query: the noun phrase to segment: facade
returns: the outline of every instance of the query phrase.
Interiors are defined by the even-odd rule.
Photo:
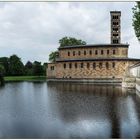
[[[60,47],[58,49],[58,58],[57,58],[55,63],[50,63],[48,64],[47,73],[47,78],[50,79],[54,78],[59,79],[90,79],[88,80],[93,79],[91,80],[98,79],[122,79],[126,72],[129,66],[134,64],[140,62],[140,59],[138,59],[128,58],[128,51],[129,45],[127,44],[122,44],[121,41],[121,33],[120,29],[121,29],[120,25],[121,21],[120,19],[121,15],[121,11],[112,11],[110,12],[111,16],[111,43],[109,44],[104,44],[84,45],[80,45]]]

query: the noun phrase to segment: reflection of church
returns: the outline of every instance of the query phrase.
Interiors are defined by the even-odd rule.
[[[121,43],[121,21],[120,16],[121,18],[121,12],[119,11],[112,11],[110,12],[111,16],[111,43],[109,44],[100,44],[82,45],[66,46],[62,48],[60,47],[58,50],[58,58],[57,58],[55,63],[50,63],[48,64],[47,73],[47,78],[50,79],[54,78],[61,79],[89,79],[93,80],[100,79],[111,79],[113,78],[121,80],[125,73],[128,67],[129,66],[138,62],[140,62],[140,59],[128,58],[128,49],[129,45]]]
[[[48,89],[53,91],[53,100],[55,97],[55,105],[57,109],[60,119],[65,125],[67,129],[66,131],[71,134],[71,138],[85,138],[132,138],[140,136],[140,132],[139,125],[140,115],[138,115],[139,111],[139,101],[134,102],[136,97],[134,94],[130,97],[127,91],[122,91],[121,86],[105,85],[82,84],[68,83],[58,83],[52,82],[54,83],[48,83]],[[129,135],[127,132],[129,127]],[[135,132],[132,130],[136,130]]]

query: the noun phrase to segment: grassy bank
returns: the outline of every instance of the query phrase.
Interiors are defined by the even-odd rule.
[[[6,82],[19,81],[45,81],[46,80],[46,76],[6,76],[8,77],[4,77],[4,79]]]

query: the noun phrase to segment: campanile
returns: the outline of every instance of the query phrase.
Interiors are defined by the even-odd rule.
[[[121,18],[120,20],[121,16],[121,12],[119,11],[112,11],[110,12],[111,18],[111,44],[120,44],[121,42]]]

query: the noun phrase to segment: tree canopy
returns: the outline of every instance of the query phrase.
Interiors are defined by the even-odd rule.
[[[53,51],[55,52],[51,52],[49,55],[49,61],[51,62],[55,62],[58,55],[58,51]]]
[[[77,39],[73,37],[63,37],[63,38],[59,40],[60,46],[61,47],[67,46],[78,45],[86,45],[86,42],[80,39]]]
[[[0,65],[0,75],[3,75],[5,73],[5,69],[3,65]]]
[[[16,55],[12,55],[12,57],[11,55],[9,59],[10,67],[9,65],[10,70],[10,74],[14,76],[17,75],[15,76],[22,75],[24,74],[24,67],[23,63],[22,63],[20,58]]]
[[[35,60],[33,64],[31,61],[26,61],[28,62],[24,65],[20,58],[16,55],[11,55],[13,56],[8,57],[10,58],[6,57],[0,57],[0,74],[1,74],[5,76],[21,76],[23,75],[30,76],[28,75],[33,76],[46,75],[46,71],[47,63],[45,63],[42,65],[41,66],[41,62],[36,61]]]
[[[132,18],[133,22],[132,25],[133,25],[136,36],[139,41],[140,41],[140,2],[137,2],[137,3],[133,9],[132,8],[133,12],[133,20]]]

